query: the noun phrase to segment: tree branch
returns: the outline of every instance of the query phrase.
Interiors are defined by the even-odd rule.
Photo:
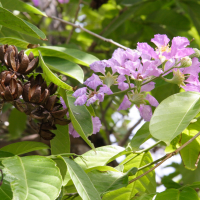
[[[118,142],[119,147],[120,146],[124,146],[129,138],[129,137],[134,129],[140,124],[143,119],[144,118],[140,118],[127,132],[122,140]]]
[[[74,22],[73,23],[75,24],[78,17],[78,14],[80,10],[80,5],[82,2],[82,0],[79,0],[78,8],[77,9],[75,15]],[[75,27],[73,27],[69,34],[68,39],[67,37],[67,42],[66,43],[68,44],[71,38],[71,36],[72,36],[75,29]]]
[[[70,22],[64,20],[54,16],[49,16],[48,14],[48,17],[52,19],[57,20],[65,24],[73,26],[73,27],[81,29],[81,30],[86,32],[93,36],[98,38],[106,42],[112,43],[113,44],[121,48],[126,49],[128,48],[116,42],[111,39],[108,39],[97,34],[87,29],[85,29],[85,28]]]
[[[144,173],[139,176],[135,178],[130,181],[129,182],[130,185],[132,183],[144,176],[149,173],[155,169],[167,160],[178,153],[179,152],[186,146],[192,142],[194,140],[200,135],[200,132],[197,133],[197,134],[181,146],[177,149],[171,153],[170,153],[166,155],[160,159],[159,160],[163,159],[163,160],[153,167]],[[145,168],[153,164],[154,164],[155,160],[154,162],[150,163],[149,164],[144,166],[138,169],[140,169],[140,170]]]

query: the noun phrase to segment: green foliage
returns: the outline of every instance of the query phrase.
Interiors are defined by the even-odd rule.
[[[185,92],[183,93],[179,93],[171,96],[164,100],[156,109],[152,118],[151,117],[150,126],[150,131],[151,135],[157,139],[161,140],[168,144],[188,126],[190,122],[198,113],[200,108],[199,93],[189,92]]]

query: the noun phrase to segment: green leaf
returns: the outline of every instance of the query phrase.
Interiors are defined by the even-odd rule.
[[[155,193],[156,188],[155,173],[156,172],[152,171],[145,176],[130,184],[127,187],[116,190],[108,193],[103,196],[103,200],[108,200],[112,199],[113,200],[128,199],[132,199],[137,193],[141,194],[146,193],[148,194]],[[151,157],[150,153],[143,153],[138,156],[134,155],[136,154],[131,154],[128,156],[126,158],[120,165],[123,164],[124,166],[124,171],[125,173],[129,171],[130,169],[134,167],[139,168],[153,161]],[[151,166],[139,171],[133,176],[129,176],[129,181],[142,174],[149,170],[152,166]]]
[[[72,123],[74,128],[77,132],[85,141],[93,150],[94,148],[94,146],[88,138],[88,136],[92,135],[93,131],[93,127],[92,120],[91,116],[89,112],[85,106],[75,106],[74,103],[76,99],[77,98],[75,98],[71,96],[67,96],[67,104],[69,108],[69,113],[71,120]]]
[[[161,140],[168,144],[187,127],[192,119],[193,119],[200,110],[200,95],[199,93],[191,92],[184,92],[182,93],[175,94],[162,101],[161,103],[156,109],[151,119],[150,124],[150,132],[152,136],[159,140]]]
[[[21,19],[14,15],[12,13],[5,9],[1,7],[0,8],[0,25],[2,25],[13,30],[29,35],[40,39],[46,39],[46,37],[44,33],[42,31],[32,24],[26,21]]]
[[[65,59],[63,59],[56,57],[49,57],[45,56],[44,58],[43,56],[44,61],[48,67],[52,70],[60,73],[71,77],[77,80],[81,83],[83,83],[84,78],[84,74],[82,68],[78,65]]]
[[[55,165],[55,163],[50,159],[40,156],[27,156],[21,158],[17,156],[9,158],[3,160],[2,163],[9,172],[11,174],[15,177],[15,180],[11,182],[11,186],[13,193],[13,199],[27,200],[38,199],[44,199],[55,200],[59,194],[61,187],[62,183],[62,179],[59,170]]]
[[[41,53],[39,52],[40,63],[43,70],[43,72],[44,72],[48,79],[49,80],[54,83],[60,87],[65,89],[68,90],[72,91],[73,89],[73,88],[61,80],[56,76],[54,74],[47,66],[44,61]]]
[[[35,49],[28,50],[27,49],[26,54],[28,54],[32,51],[35,56],[38,56],[39,54],[38,50],[43,54],[41,55],[46,56],[62,58],[70,61],[73,62],[86,66],[88,66],[94,62],[99,60],[99,59],[92,55],[81,51],[76,49],[72,49],[63,47],[53,46],[42,46],[44,47],[39,47]]]
[[[97,191],[89,178],[82,168],[75,162],[72,160],[66,157],[62,157],[64,161],[65,161],[71,178],[79,194],[82,198],[84,200],[101,200],[99,193]]]
[[[97,151],[95,152],[91,150],[87,152],[82,155],[83,159],[85,159],[87,164],[87,166],[80,157],[76,158],[75,161],[84,169],[88,169],[93,167],[102,166],[103,166],[107,164],[112,161],[111,157],[112,158],[116,155],[123,151],[124,149],[123,147],[117,146],[107,145],[109,146],[105,146],[94,149]]]
[[[31,44],[28,42],[21,39],[14,38],[10,37],[2,37],[4,38],[0,38],[0,43],[3,44],[14,45],[21,48],[26,49],[26,48],[30,48],[30,46],[37,47],[38,45]]]
[[[87,174],[91,180],[95,187],[98,191],[100,194],[105,193],[111,191],[116,190],[120,188],[125,187],[128,185],[128,175],[130,174],[126,173],[124,174],[120,172],[109,171],[105,171],[101,172],[97,170],[93,170]],[[133,173],[134,175],[137,171],[137,168],[134,167],[133,169]]]
[[[48,149],[50,148],[49,146],[45,144],[40,142],[30,141],[21,141],[23,142],[18,142],[10,144],[1,148],[0,151],[10,152],[11,153],[15,155],[19,155],[27,153],[33,151],[44,149]]]
[[[26,114],[19,111],[15,108],[11,111],[9,118],[9,123],[8,130],[10,134],[10,137],[13,139],[15,139],[21,136],[26,127],[26,122],[27,118]]]
[[[133,137],[131,140],[130,145],[132,149],[132,151],[136,151],[139,150],[140,145],[143,143],[151,137],[149,130],[149,122],[146,122],[137,132]]]
[[[48,16],[43,12],[29,4],[23,2],[19,0],[1,0],[2,6],[7,9],[10,10],[17,10],[23,12],[28,12],[37,14],[42,15],[46,17]]]
[[[3,179],[3,183],[0,187],[0,199],[5,200],[12,200],[13,195],[10,184],[8,181],[4,180]]]
[[[198,136],[195,140],[190,143],[180,151],[181,157],[183,161],[184,165],[187,169],[194,170],[197,168],[197,165],[199,161],[200,145],[200,140]],[[199,119],[196,123],[192,124],[189,125],[183,132],[181,136],[181,144],[179,145],[183,145],[185,143],[198,133],[200,129],[200,123],[199,125],[200,120]]]
[[[68,126],[55,125],[57,126],[57,130],[52,131],[56,136],[50,141],[51,145],[51,154],[54,155],[64,153],[70,153],[70,139],[68,130]]]
[[[154,199],[157,200],[170,200],[168,199],[173,200],[199,200],[197,192],[193,189],[189,187],[184,188],[182,191],[180,191],[176,189],[169,189],[161,193],[157,194],[156,198]]]
[[[0,159],[8,157],[14,156],[14,154],[4,151],[3,152],[0,148]]]

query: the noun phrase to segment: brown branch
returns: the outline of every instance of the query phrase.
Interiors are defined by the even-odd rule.
[[[79,0],[78,8],[77,9],[75,15],[74,22],[73,23],[75,24],[78,17],[78,14],[80,10],[80,5],[82,2],[82,0]],[[67,37],[67,42],[66,43],[68,44],[71,38],[71,36],[72,36],[75,29],[75,27],[73,27],[69,34],[68,39]]]
[[[124,146],[129,138],[129,137],[134,129],[140,124],[143,119],[144,118],[140,118],[127,132],[124,137],[121,141],[119,141],[118,145],[120,146]]]
[[[104,41],[115,45],[121,48],[126,49],[128,48],[116,42],[111,39],[108,39],[97,34],[87,29],[85,29],[85,28],[70,22],[64,20],[54,16],[49,16],[48,14],[48,17],[52,19],[57,20],[65,24],[73,26],[73,27],[81,29],[81,30],[86,32],[93,36],[98,38]]]
[[[168,154],[161,158],[165,158],[163,160],[153,167],[144,173],[139,176],[135,178],[130,181],[129,182],[130,185],[132,183],[144,176],[149,173],[155,169],[167,160],[178,153],[179,152],[186,146],[192,142],[194,140],[200,135],[200,132],[197,133],[197,134],[181,146],[177,149],[171,153]],[[151,163],[150,163],[142,168],[143,169],[155,163],[153,162]]]

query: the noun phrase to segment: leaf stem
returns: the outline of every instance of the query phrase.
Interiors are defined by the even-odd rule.
[[[196,135],[189,140],[177,149],[171,153],[167,154],[163,157],[157,160],[152,162],[153,163],[149,163],[149,164],[144,166],[138,169],[141,170],[149,166],[150,166],[155,163],[161,160],[163,161],[160,162],[156,165],[144,173],[139,176],[135,178],[130,181],[129,182],[130,185],[132,183],[144,176],[149,173],[155,169],[167,160],[178,153],[179,152],[186,146],[192,142],[194,140],[200,135],[200,130]]]

